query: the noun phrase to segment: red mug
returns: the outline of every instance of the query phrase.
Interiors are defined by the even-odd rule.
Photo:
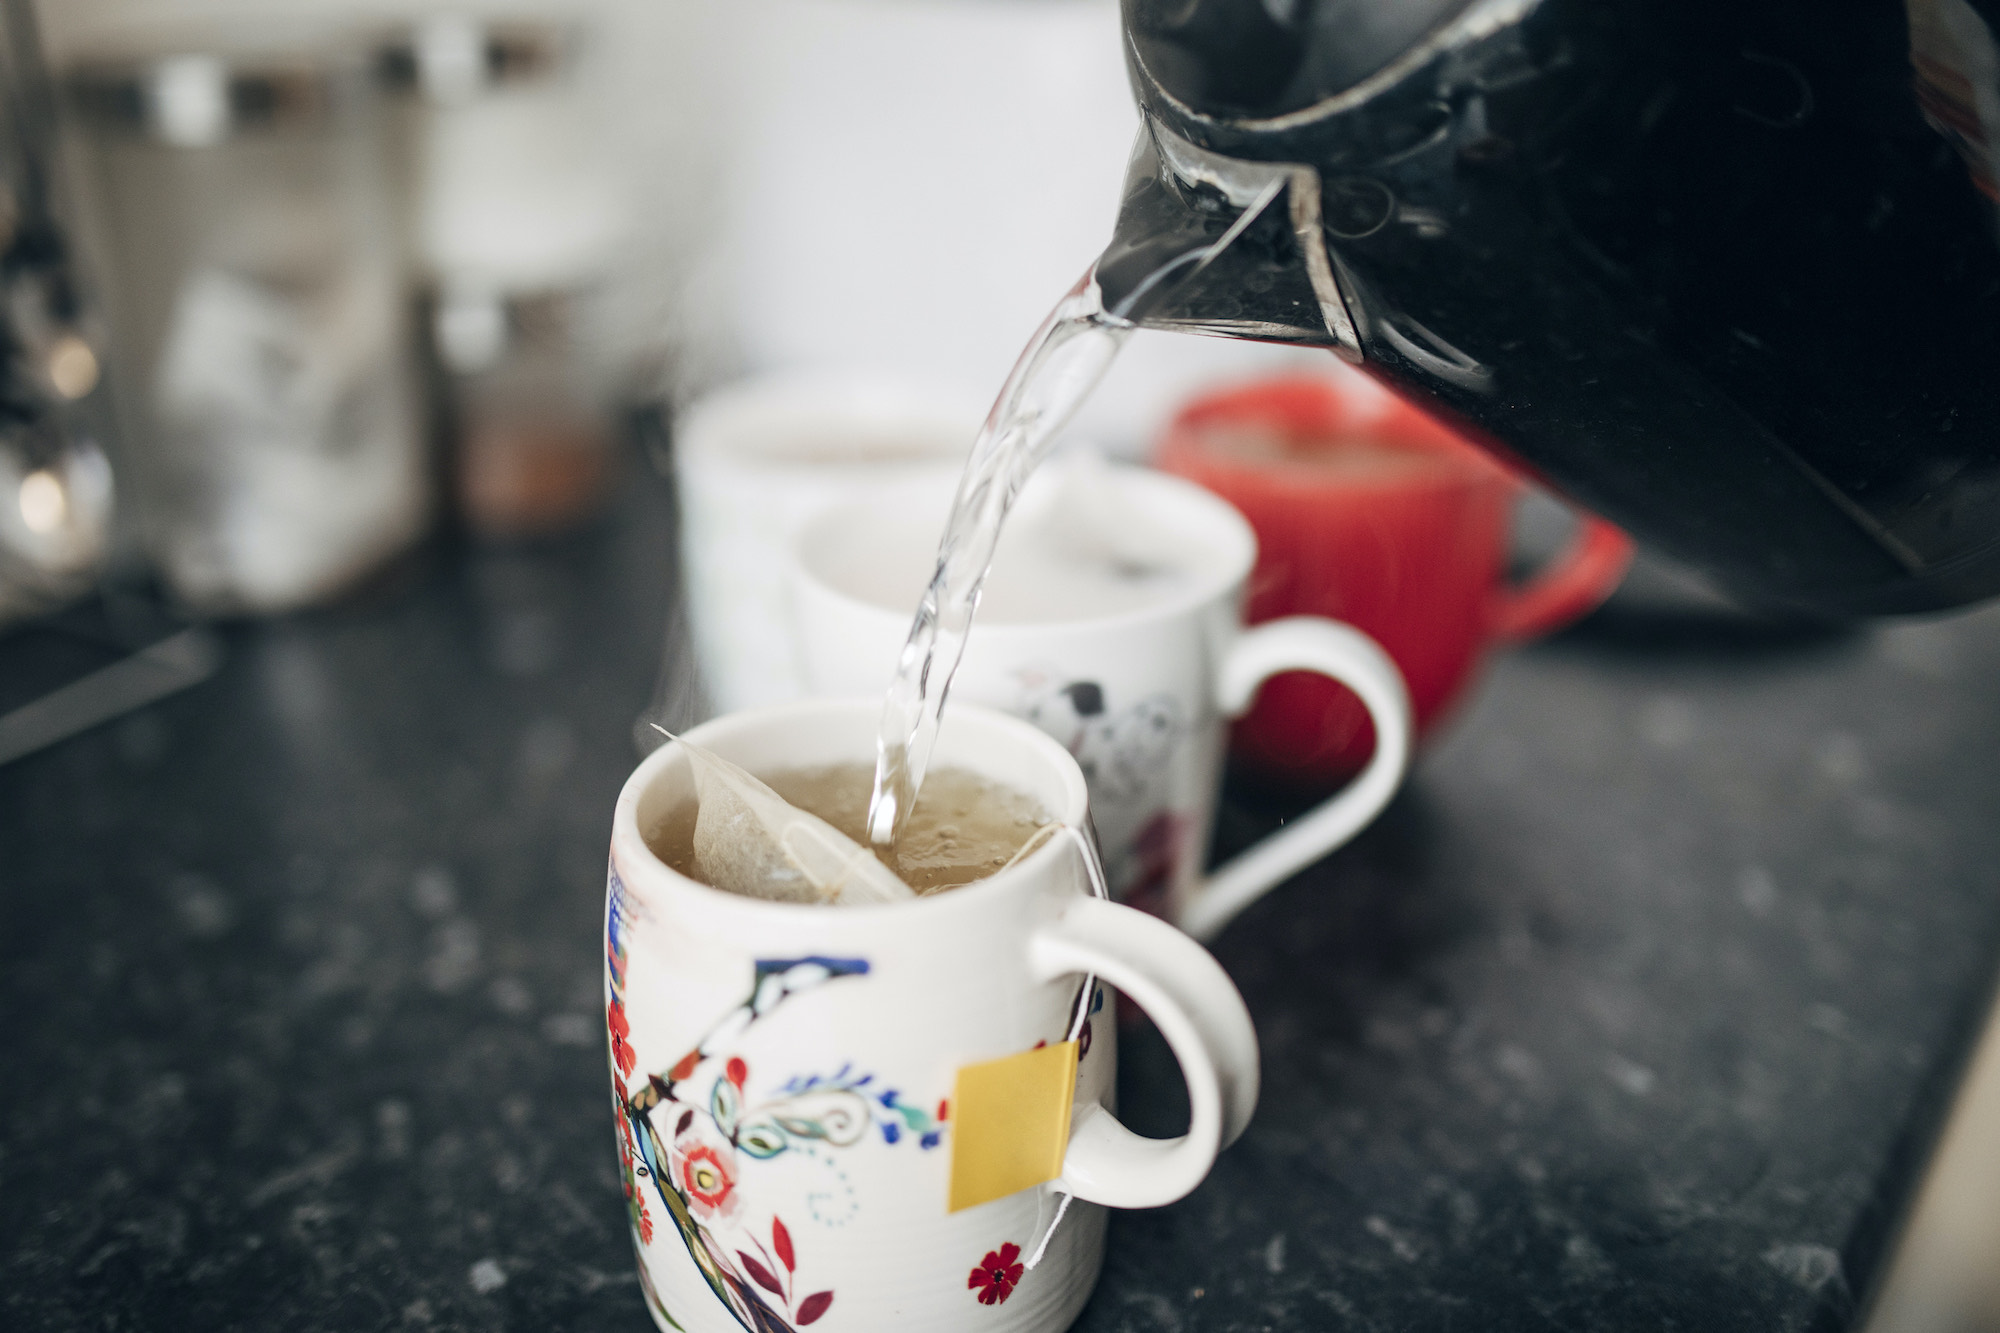
[[[1523,482],[1436,419],[1358,377],[1352,386],[1317,375],[1262,380],[1200,397],[1176,415],[1157,452],[1159,467],[1209,488],[1239,508],[1256,531],[1261,550],[1249,584],[1248,624],[1290,615],[1326,616],[1352,624],[1374,637],[1397,662],[1409,686],[1419,738],[1451,711],[1493,646],[1547,635],[1594,609],[1617,587],[1632,557],[1632,543],[1622,530],[1586,515],[1568,548],[1522,586],[1505,579],[1514,506]],[[1362,768],[1373,747],[1373,730],[1359,700],[1325,677],[1290,672],[1270,679],[1232,732],[1232,754],[1252,772],[1290,787],[1324,787],[1344,781]]]

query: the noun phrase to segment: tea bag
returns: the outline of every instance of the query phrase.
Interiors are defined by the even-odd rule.
[[[819,818],[792,805],[747,771],[703,748],[680,740],[693,768],[698,804],[692,842],[697,876],[715,888],[768,900],[853,906],[893,902],[915,897],[914,892],[867,849]]]

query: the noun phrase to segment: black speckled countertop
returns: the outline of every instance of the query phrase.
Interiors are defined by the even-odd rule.
[[[1563,638],[1504,658],[1383,820],[1357,843],[1247,912],[1215,950],[1247,995],[1263,1041],[1266,1085],[1257,1120],[1204,1186],[1179,1206],[1114,1219],[1106,1276],[1079,1330],[1801,1329],[1843,1327],[1866,1295],[1990,990],[2000,929],[2000,611],[1849,633],[1789,632],[1673,610],[1632,593]],[[597,940],[609,814],[659,671],[673,599],[671,508],[661,484],[636,477],[612,522],[538,552],[437,549],[347,608],[226,631],[227,665],[207,684],[0,770],[0,1323],[6,1329],[646,1329],[627,1241],[604,1085]],[[0,711],[111,654],[72,624],[0,638]],[[1128,1035],[1121,1096],[1135,1128],[1171,1132],[1179,1079],[1162,1045]],[[1237,797],[1220,836],[1242,840],[1280,813]]]

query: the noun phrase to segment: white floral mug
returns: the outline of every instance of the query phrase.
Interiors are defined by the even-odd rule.
[[[991,878],[948,893],[887,906],[833,908],[761,901],[719,892],[674,872],[649,849],[646,835],[693,798],[692,773],[678,745],[647,759],[626,783],[615,813],[606,920],[606,984],[617,1142],[647,1307],[662,1330],[765,1333],[1063,1329],[1080,1313],[1101,1268],[1106,1207],[1162,1206],[1190,1192],[1247,1123],[1258,1096],[1257,1043],[1247,1010],[1225,973],[1199,945],[1155,918],[1092,895],[1078,836],[1054,835]],[[695,729],[688,738],[757,773],[870,759],[879,701],[812,701],[726,716]],[[1086,784],[1072,756],[1026,722],[967,705],[953,708],[940,735],[935,764],[968,769],[1036,798],[1064,831],[1086,827]],[[1180,1062],[1192,1107],[1187,1134],[1169,1142],[1136,1137],[1112,1115],[1117,1041],[1101,981],[1122,989],[1153,1018]],[[963,1172],[994,1167],[993,1126],[1012,1136],[1037,1088],[1055,1089],[1051,1166],[1040,1182],[963,1207]]]

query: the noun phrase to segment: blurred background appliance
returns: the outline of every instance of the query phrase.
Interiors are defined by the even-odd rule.
[[[122,370],[141,538],[175,597],[201,614],[276,612],[321,600],[360,579],[422,535],[431,499],[419,405],[409,352],[403,265],[389,167],[388,128],[363,46],[323,32],[268,23],[176,33],[172,39],[96,53],[70,67],[65,77],[92,160],[117,353]]]
[[[33,8],[26,0],[0,3],[0,625],[58,608],[91,588],[111,555],[113,476],[103,448],[98,332],[89,320],[72,262],[55,175],[55,109],[42,64]]]
[[[1131,298],[1149,274],[1205,245],[1259,199],[1275,201],[1228,254],[1142,316],[1146,325],[1326,346],[1471,426],[1588,505],[1750,597],[1829,614],[1888,612],[1955,605],[2000,591],[2000,256],[1995,244],[1996,46],[1987,8],[1953,0],[1829,7],[1796,0],[1602,5],[1583,0],[1297,0],[1123,0],[1129,70],[1149,132],[1131,166],[1122,214],[1099,271],[1111,305]]]
[[[616,360],[591,318],[631,226],[630,207],[608,136],[578,84],[576,48],[586,38],[578,26],[444,14],[424,19],[387,52],[389,73],[415,93],[412,231],[434,353],[444,373],[452,493],[460,518],[477,534],[500,537],[546,534],[579,523],[600,504],[610,476]]]
[[[618,432],[740,365],[713,292],[723,130],[710,113],[738,46],[714,8],[679,0],[522,0],[502,6],[419,0],[68,0],[42,7],[50,58],[63,83],[88,247],[111,307],[128,466],[139,484],[130,526],[181,606],[203,614],[272,613],[337,598],[423,535],[446,496],[475,535],[545,535],[589,518],[615,469]]]

